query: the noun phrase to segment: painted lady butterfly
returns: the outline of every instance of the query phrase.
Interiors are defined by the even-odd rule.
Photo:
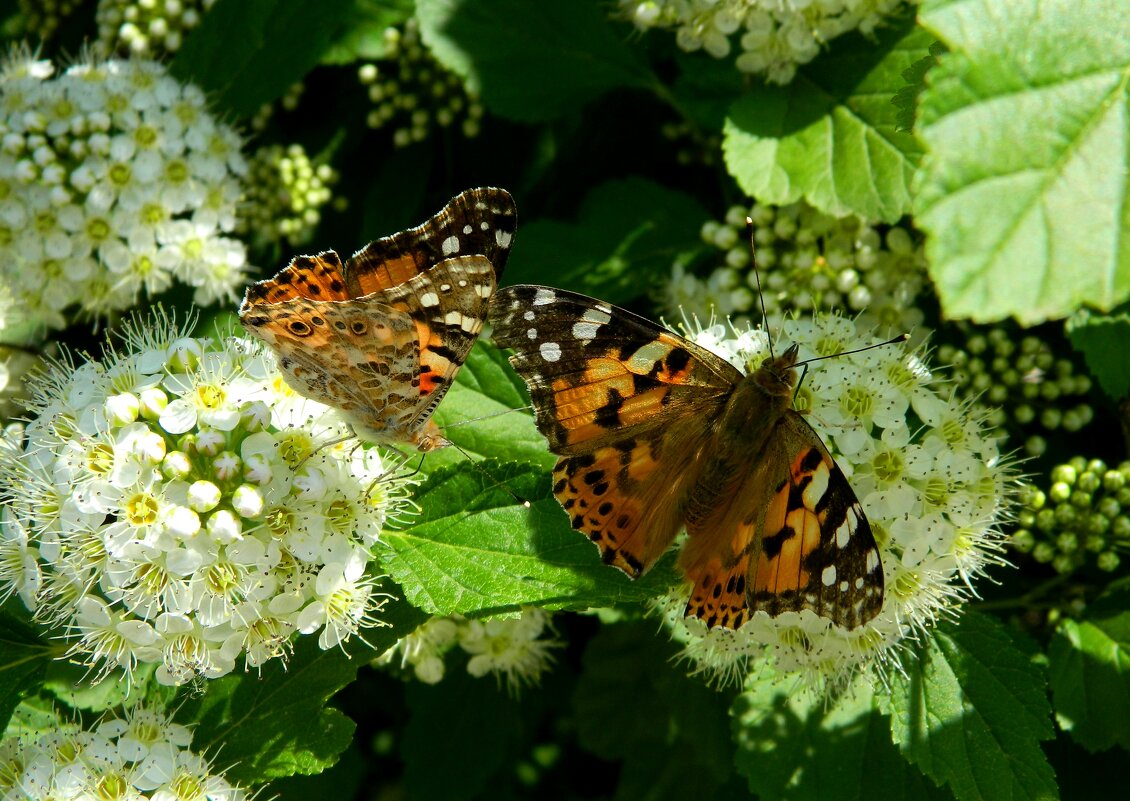
[[[361,437],[378,443],[411,445],[424,452],[449,445],[431,416],[465,359],[483,325],[489,303],[505,265],[516,225],[516,209],[507,191],[491,187],[465,190],[424,224],[372,242],[343,264],[334,250],[296,258],[273,278],[249,286],[238,314],[244,326],[270,346],[288,383],[300,394],[339,409]]]
[[[498,291],[491,309],[495,343],[516,351],[510,361],[529,386],[538,426],[559,458],[554,471],[554,493],[578,528],[599,546],[603,559],[634,578],[648,571],[685,525],[688,535],[678,564],[694,587],[685,614],[703,619],[708,626],[739,627],[759,610],[771,615],[808,609],[849,630],[874,619],[883,604],[884,576],[871,528],[851,487],[814,430],[791,406],[796,384],[797,345],[766,361],[746,376],[721,357],[626,310],[579,294],[537,286],[513,286]]]

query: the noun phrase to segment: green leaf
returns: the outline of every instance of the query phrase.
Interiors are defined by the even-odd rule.
[[[414,801],[454,801],[475,797],[487,787],[489,781],[520,757],[519,747],[530,735],[525,730],[521,701],[508,697],[493,680],[475,679],[464,669],[449,670],[440,684],[432,686],[410,681],[405,692],[410,713],[401,744],[401,754],[406,765],[405,778]]]
[[[615,798],[683,801],[689,798],[707,798],[730,777],[732,748],[726,710],[733,693],[715,692],[698,677],[687,677],[685,667],[674,660],[678,649],[653,623],[605,625],[590,642],[583,658],[583,669],[573,697],[580,744],[599,758],[624,760]]]
[[[457,376],[453,386],[436,411],[434,418],[446,437],[468,453],[536,464],[550,471],[556,458],[549,453],[545,440],[537,430],[528,407],[530,402],[524,383],[511,368],[506,355],[491,343],[479,340],[474,347]],[[465,463],[465,457],[453,448],[430,453],[424,461],[424,469],[430,473],[440,467]]]
[[[317,64],[332,42],[340,38],[349,20],[354,0],[219,0],[201,19],[201,24],[185,41],[171,65],[171,72],[180,79],[193,82],[209,93],[214,109],[241,117],[251,116],[263,105],[279,97]]]
[[[221,755],[229,778],[244,784],[253,784],[284,776],[317,773],[332,765],[351,742],[356,724],[339,711],[327,705],[327,700],[355,678],[358,669],[374,659],[425,620],[426,616],[401,600],[394,598],[378,616],[392,625],[364,631],[365,643],[355,636],[344,648],[320,649],[316,635],[297,636],[294,652],[284,667],[278,659],[272,660],[258,672],[228,676],[208,682],[206,693],[187,693],[175,716],[178,722],[194,724],[193,749]]]
[[[933,42],[930,47],[928,55],[913,64],[903,72],[903,78],[908,84],[894,94],[892,101],[898,109],[898,130],[911,131],[915,128],[918,97],[925,87],[926,76],[931,68],[937,64],[938,57],[945,52],[945,48],[938,42]]]
[[[1130,362],[1125,355],[1125,347],[1130,338],[1130,312],[1124,311],[1106,316],[1091,313],[1085,310],[1073,316],[1068,322],[1067,333],[1074,347],[1083,353],[1089,370],[1095,377],[1108,397],[1117,400],[1130,395]]]
[[[663,187],[646,179],[636,177],[605,183],[592,190],[582,203],[577,223],[541,219],[521,227],[506,275],[506,283],[549,283],[558,287],[583,292],[615,304],[642,296],[668,274],[674,261],[700,242],[700,228],[710,215],[691,195]]]
[[[422,513],[409,529],[382,533],[384,569],[399,583],[411,603],[432,614],[491,614],[516,610],[524,604],[553,609],[580,609],[624,603],[642,603],[659,595],[676,580],[668,561],[653,570],[643,579],[633,582],[617,570],[602,564],[593,545],[570,527],[567,517],[550,492],[548,471],[532,465],[502,464],[491,459],[478,463],[491,477],[466,463],[434,471],[415,493]],[[529,509],[519,506],[499,482],[532,503]]]
[[[1124,6],[1118,3],[1078,3],[1071,0],[937,0],[924,4],[920,19],[950,50],[931,72],[919,106],[920,135],[929,150],[918,185],[917,222],[929,235],[927,249],[931,272],[946,315],[986,322],[1013,315],[1025,325],[1067,316],[1083,303],[1107,310],[1130,296],[1130,246],[1126,192],[1128,166],[1128,84],[1130,80],[1130,43]]]
[[[336,39],[322,57],[322,64],[348,65],[357,61],[382,59],[386,56],[388,48],[384,33],[389,27],[401,25],[412,16],[414,9],[413,0],[352,0],[351,6],[344,29],[345,35]]]
[[[907,758],[936,782],[947,784],[959,801],[1010,799],[1057,799],[1055,776],[1039,743],[1053,736],[1043,670],[1033,644],[989,617],[966,611],[959,626],[943,623],[930,632],[914,652],[914,663],[904,659],[907,675],[894,674],[890,702],[893,738]]]
[[[20,616],[4,607],[0,612],[0,733],[4,730],[16,706],[25,695],[34,692],[41,682],[49,665],[63,650],[40,639],[35,629]]]
[[[497,115],[527,122],[550,120],[579,110],[588,102],[616,88],[650,89],[658,83],[647,67],[624,43],[624,37],[609,26],[605,7],[593,0],[480,0],[417,0],[417,14],[423,39],[439,62],[466,79],[470,89],[479,93],[485,105]]]
[[[728,170],[746,193],[764,203],[787,204],[802,198],[821,211],[838,216],[856,214],[870,220],[894,222],[907,213],[911,205],[910,183],[920,157],[920,146],[912,135],[899,129],[899,111],[892,99],[906,84],[903,73],[927,54],[931,39],[909,19],[895,20],[877,31],[875,40],[854,33],[838,38],[830,51],[802,68],[789,86],[759,85],[732,106],[724,130],[723,149]]]
[[[886,801],[953,798],[951,794],[935,785],[908,763],[890,739],[890,722],[873,707],[873,688],[868,680],[857,681],[844,695],[830,701],[823,691],[798,690],[792,677],[770,677],[756,682],[738,697],[731,709],[736,750],[735,768],[748,779],[750,791],[762,798],[826,801],[881,799]]]
[[[679,51],[675,57],[680,71],[672,89],[673,98],[680,111],[706,130],[720,133],[726,120],[727,112],[733,102],[747,90],[748,79],[727,59],[704,58],[702,53],[686,53]]]
[[[1130,583],[1124,578],[1087,609],[1087,617],[1084,621],[1065,620],[1058,628],[1049,648],[1050,680],[1058,723],[1078,742],[1089,750],[1096,751],[1118,746],[1130,750]]]

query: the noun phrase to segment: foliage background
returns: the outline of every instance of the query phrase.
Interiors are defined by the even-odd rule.
[[[1090,399],[1099,416],[1087,434],[1025,466],[1037,478],[1070,456],[1123,460],[1117,403],[1127,396],[1127,315],[1130,275],[1126,194],[1130,23],[1118,2],[932,0],[867,36],[844,35],[784,87],[743,79],[730,62],[682,52],[660,31],[641,36],[597,0],[218,0],[170,63],[175,75],[203,86],[226,119],[241,125],[299,81],[307,87],[296,109],[279,111],[251,144],[298,141],[341,171],[335,193],[348,207],[325,216],[312,245],[346,251],[422,220],[463,187],[506,186],[518,201],[520,224],[506,281],[547,283],[630,305],[648,315],[673,260],[694,261],[702,223],[749,197],[776,205],[803,199],[822,211],[890,223],[908,217],[925,236],[933,286],[930,321],[1016,321],[1062,343],[1065,328],[1097,383]],[[372,651],[354,640],[347,655],[300,641],[290,666],[228,677],[166,699],[195,729],[194,746],[216,754],[231,776],[278,798],[741,798],[1070,798],[1120,792],[1130,739],[1130,607],[1125,570],[1058,575],[1017,553],[1018,570],[997,569],[982,601],[916,644],[915,670],[867,693],[824,701],[764,682],[718,691],[685,674],[653,619],[641,619],[642,603],[673,579],[669,562],[636,584],[599,565],[590,546],[570,530],[549,493],[544,445],[527,418],[511,416],[453,430],[452,437],[534,504],[537,534],[508,545],[520,522],[512,499],[450,453],[429,458],[419,497],[425,516],[385,540],[398,556],[391,576],[409,603],[390,605],[392,628],[372,631],[368,643],[381,651],[433,613],[485,615],[532,604],[555,610],[619,607],[617,617],[562,614],[555,623],[567,645],[540,686],[516,696],[455,669],[435,687],[367,668]],[[479,137],[467,139],[449,128],[402,149],[364,123],[368,107],[354,64],[381,51],[383,30],[414,15],[429,52],[479,93],[486,112]],[[116,700],[114,683],[76,691],[77,671],[53,659],[60,647],[8,602],[0,619],[0,715],[54,694],[76,709],[97,710]],[[437,417],[441,425],[523,405],[523,390],[499,353],[481,342]],[[88,6],[78,6],[43,54],[73,53],[92,29]],[[671,122],[687,124],[714,162],[685,164],[661,129]],[[277,248],[254,254],[266,276],[293,255]],[[0,8],[15,19],[23,7],[7,1]]]

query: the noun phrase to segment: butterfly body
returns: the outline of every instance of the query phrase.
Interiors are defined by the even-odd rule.
[[[796,345],[745,375],[716,354],[627,311],[578,294],[543,287],[521,286],[499,290],[492,311],[496,343],[516,350],[511,362],[529,387],[539,426],[558,458],[552,488],[574,525],[599,546],[603,560],[636,578],[650,568],[684,527],[688,534],[678,564],[693,586],[686,612],[712,626],[739,627],[757,610],[773,615],[808,609],[849,630],[876,616],[882,604],[883,573],[871,529],[846,479],[808,423],[790,406],[796,385]]]
[[[296,258],[273,278],[250,286],[239,311],[241,323],[274,351],[285,379],[298,393],[337,408],[363,439],[390,445],[407,445],[426,452],[449,444],[431,417],[477,338],[508,254],[516,219],[512,198],[503,189],[485,188],[464,191],[425,224],[372,242],[344,263],[333,250]]]

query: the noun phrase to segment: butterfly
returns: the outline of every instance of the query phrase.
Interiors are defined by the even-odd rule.
[[[791,406],[797,382],[797,344],[768,359],[747,376],[717,354],[628,311],[574,292],[521,284],[498,291],[490,314],[495,344],[512,349],[511,364],[528,385],[538,427],[559,459],[553,471],[553,492],[577,528],[598,545],[603,559],[635,579],[650,569],[684,526],[688,535],[677,563],[693,587],[685,612],[713,627],[739,628],[758,610],[772,615],[808,609],[849,630],[874,619],[883,604],[884,574],[871,527],[849,483],[812,427]]]
[[[424,224],[371,242],[343,263],[333,250],[295,258],[273,278],[249,286],[239,311],[241,324],[270,347],[288,384],[298,393],[340,410],[359,436],[377,443],[412,446],[424,452],[449,445],[431,416],[466,358],[479,333],[509,253],[516,226],[516,210],[511,196],[503,189],[488,187],[463,191]]]

